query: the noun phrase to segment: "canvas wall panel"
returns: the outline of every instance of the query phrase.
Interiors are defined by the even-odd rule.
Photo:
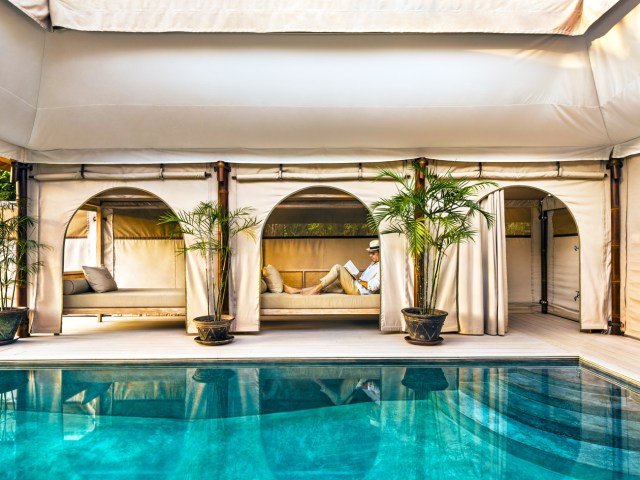
[[[549,259],[551,263],[550,271],[551,275],[549,286],[549,311],[560,316],[576,320],[580,319],[579,301],[580,289],[579,260],[580,254],[578,237],[570,236],[566,237],[553,237],[553,256]]]
[[[86,237],[82,239],[66,239],[64,243],[64,271],[80,271],[83,265],[95,265],[95,259],[96,255],[95,250],[95,244],[90,242]]]
[[[282,270],[317,269],[329,269],[336,263],[342,264],[351,259],[362,272],[370,263],[367,248],[371,239],[363,238],[315,238],[313,239],[263,239],[264,257],[264,264],[271,264]]]
[[[531,238],[507,238],[506,243],[508,290],[509,308],[513,313],[515,307],[536,304],[539,299],[535,299],[533,295],[533,287],[534,281],[532,267],[532,242]]]
[[[640,210],[636,206],[640,204],[640,191],[634,186],[640,184],[640,156],[635,156],[626,160],[623,172],[623,181],[624,195],[622,199],[622,211],[623,215],[622,232],[622,253],[623,257],[621,273],[622,286],[621,299],[621,315],[624,326],[625,335],[640,338]]]
[[[396,188],[394,183],[351,180],[333,181],[322,181],[321,174],[333,172],[330,167],[317,166],[315,170],[318,174],[317,180],[309,181],[232,182],[230,188],[232,208],[248,206],[255,208],[255,215],[264,222],[277,204],[290,195],[309,187],[330,186],[349,193],[367,205],[383,196],[392,194]],[[413,265],[404,240],[397,235],[384,235],[380,237],[381,245],[381,275],[382,287],[380,327],[382,331],[401,331],[403,321],[400,310],[411,303],[413,292]],[[232,286],[234,295],[232,303],[235,307],[237,321],[236,328],[245,331],[256,331],[260,329],[259,316],[259,293],[261,265],[261,243],[246,236],[237,237],[234,247],[239,254],[234,257]],[[239,165],[233,168],[233,175],[245,174],[245,166]],[[255,167],[248,166],[246,172],[255,172]],[[398,163],[401,169],[403,163]]]
[[[609,182],[608,178],[588,180],[568,179],[546,179],[513,181],[503,180],[497,182],[499,188],[514,186],[537,188],[554,196],[569,209],[576,221],[580,235],[580,309],[580,329],[601,329],[606,328],[611,309],[610,283],[611,267],[610,244]],[[534,248],[532,255],[532,264],[533,278],[540,278],[539,257]],[[533,228],[536,222],[532,223],[532,242],[539,244],[540,230]],[[534,286],[534,298],[540,299],[539,288]],[[505,164],[502,168],[507,172],[510,166]]]
[[[185,269],[184,256],[177,253],[184,244],[183,240],[133,239],[115,239],[114,244],[114,265],[113,274],[119,288],[185,288]]]
[[[69,221],[77,209],[90,198],[103,191],[114,188],[130,187],[139,188],[157,196],[174,210],[190,210],[201,200],[210,200],[217,198],[216,185],[210,178],[206,180],[156,180],[129,182],[125,180],[99,181],[30,182],[29,189],[33,197],[31,211],[39,220],[35,238],[51,247],[40,252],[40,258],[46,266],[39,271],[35,281],[29,288],[30,307],[34,309],[31,332],[36,333],[60,333],[62,328],[62,281],[64,232]],[[186,260],[187,310],[187,332],[195,333],[195,328],[189,319],[206,313],[206,302],[204,265],[201,259],[193,255],[187,255]]]

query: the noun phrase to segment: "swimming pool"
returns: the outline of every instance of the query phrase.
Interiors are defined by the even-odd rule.
[[[0,370],[0,476],[4,479],[309,479],[483,479],[640,478],[640,394],[615,384],[578,365],[527,364],[507,366],[396,364],[216,364],[196,366],[122,366],[10,369]]]

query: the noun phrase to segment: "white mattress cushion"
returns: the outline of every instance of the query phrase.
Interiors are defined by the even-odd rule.
[[[185,308],[185,289],[121,289],[114,291],[98,293],[93,292],[64,296],[64,308],[174,308]]]
[[[296,294],[292,295],[284,293],[265,293],[261,295],[261,309],[337,309],[380,308],[380,294],[366,295],[358,295],[336,294],[331,293],[316,295],[304,295]]]

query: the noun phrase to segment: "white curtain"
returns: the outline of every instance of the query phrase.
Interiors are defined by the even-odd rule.
[[[502,189],[489,195],[481,201],[481,207],[494,215],[495,223],[490,230],[483,218],[479,216],[474,217],[473,221],[478,233],[475,242],[468,242],[459,246],[457,260],[457,306],[459,333],[468,334],[478,334],[503,335],[507,332],[508,310],[505,225],[504,218],[504,194]]]

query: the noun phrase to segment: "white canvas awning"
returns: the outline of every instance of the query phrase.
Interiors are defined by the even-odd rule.
[[[640,123],[640,7],[635,8],[609,29],[600,26],[584,36],[492,34],[398,35],[203,33],[148,34],[44,31],[4,1],[0,5],[0,140],[31,151],[28,161],[78,162],[77,156],[100,156],[102,162],[119,163],[152,160],[156,151],[171,152],[172,161],[190,163],[204,151],[231,162],[254,162],[256,158],[320,161],[350,161],[364,151],[363,160],[384,161],[420,156],[467,161],[531,161],[605,159],[612,151],[630,154],[637,151]]]
[[[157,0],[150,2],[143,0],[114,1],[110,0],[9,0],[44,27],[61,27],[84,31],[149,32],[386,32],[405,33],[409,32],[430,33],[457,32],[531,33],[580,35],[615,4],[618,0],[539,0],[535,2],[527,0],[466,0],[462,1],[440,0],[343,0],[339,2],[311,0],[233,0],[210,2],[198,0]]]

